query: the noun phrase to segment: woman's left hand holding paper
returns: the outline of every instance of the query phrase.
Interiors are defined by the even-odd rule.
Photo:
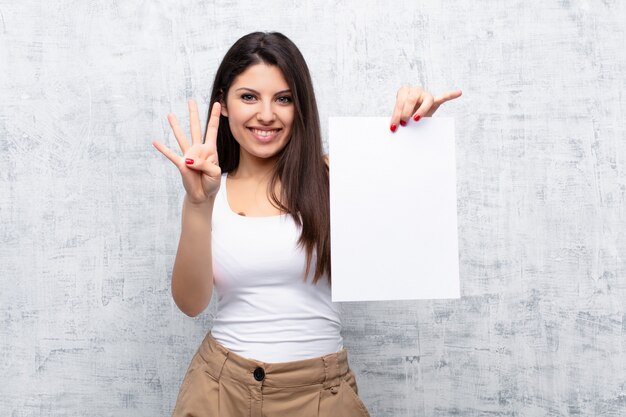
[[[391,120],[390,129],[394,133],[399,126],[406,126],[410,119],[418,121],[423,117],[431,117],[444,102],[459,98],[462,94],[461,90],[452,90],[435,97],[429,92],[418,86],[401,86],[397,93],[395,106]]]

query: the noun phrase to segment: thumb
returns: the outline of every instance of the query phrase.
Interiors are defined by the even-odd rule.
[[[212,177],[217,177],[221,175],[221,170],[217,163],[208,160],[200,159],[185,158],[185,163],[188,168],[204,173]]]

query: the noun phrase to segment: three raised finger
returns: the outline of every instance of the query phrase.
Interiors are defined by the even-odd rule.
[[[213,105],[211,111],[208,122],[203,143],[209,145],[210,149],[214,152],[216,152],[216,144],[218,132],[220,116],[221,114],[221,105],[217,100]]]
[[[177,154],[166,146],[160,142],[155,140],[152,143],[155,148],[165,156],[180,169],[182,165],[182,158]]]
[[[173,113],[169,113],[167,117],[169,123],[176,139],[183,154],[185,154],[189,148],[189,144],[185,134],[180,125],[176,117]]]
[[[188,104],[190,119],[190,128],[192,140],[192,145],[198,144],[202,143],[202,136],[199,116],[197,104],[194,99],[189,99]]]

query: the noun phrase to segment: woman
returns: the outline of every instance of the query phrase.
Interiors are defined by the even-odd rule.
[[[177,306],[188,316],[197,316],[209,305],[214,285],[218,296],[217,314],[212,328],[194,356],[182,384],[173,416],[368,416],[368,412],[359,398],[354,374],[350,369],[340,333],[341,327],[338,311],[330,299],[329,187],[327,160],[323,154],[318,113],[310,75],[304,59],[295,45],[282,34],[255,32],[242,37],[230,48],[218,69],[213,86],[206,132],[202,138],[197,106],[193,99],[189,101],[191,147],[173,114],[167,116],[182,153],[182,157],[155,140],[154,146],[176,165],[181,173],[186,194],[183,206],[181,236],[172,275],[172,293]],[[399,90],[390,128],[393,132],[409,120],[432,115],[443,102],[461,96],[458,90],[437,98],[417,87],[404,87]]]

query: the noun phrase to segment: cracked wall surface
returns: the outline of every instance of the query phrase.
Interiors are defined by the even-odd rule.
[[[626,149],[624,120],[626,103],[626,2],[579,0],[546,1],[284,1],[242,2],[176,1],[0,1],[0,416],[168,416],[191,356],[211,326],[215,305],[196,318],[185,317],[172,302],[169,284],[179,233],[183,190],[179,173],[150,143],[156,138],[176,147],[165,115],[175,112],[187,130],[187,98],[196,98],[205,114],[214,71],[229,46],[242,35],[255,30],[282,31],[301,48],[312,74],[325,138],[329,116],[391,116],[398,86],[419,83],[435,94],[461,87],[463,98],[443,106],[437,113],[455,118],[461,300],[341,303],[345,341],[363,400],[374,416],[626,416]]]

